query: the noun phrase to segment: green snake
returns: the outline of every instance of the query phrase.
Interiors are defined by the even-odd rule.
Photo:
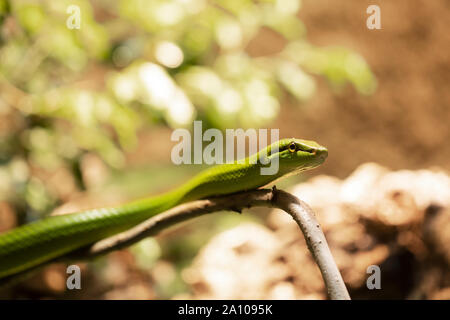
[[[242,161],[237,161],[213,166],[201,172],[186,183],[175,189],[157,196],[146,198],[115,207],[96,209],[58,216],[52,216],[19,227],[0,235],[0,279],[26,271],[105,238],[126,230],[155,215],[184,202],[210,197],[257,189],[267,185],[282,177],[317,167],[326,159],[328,152],[326,148],[312,141],[296,139],[282,139],[264,148]],[[272,175],[261,174],[261,168],[268,165],[268,160],[272,161],[278,157],[278,171]]]

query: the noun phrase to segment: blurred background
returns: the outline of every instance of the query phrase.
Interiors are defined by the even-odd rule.
[[[112,205],[173,188],[204,168],[199,165],[176,166],[170,161],[172,129],[191,128],[194,120],[203,120],[203,128],[279,128],[281,137],[296,137],[314,140],[329,148],[329,158],[322,167],[280,183],[279,187],[289,190],[310,204],[315,209],[353,299],[450,299],[450,129],[450,90],[450,37],[446,23],[450,20],[450,4],[444,0],[425,2],[416,1],[244,0],[181,0],[161,1],[123,0],[113,2],[104,0],[14,1],[0,0],[0,233],[51,214]],[[67,299],[326,299],[326,293],[318,270],[295,223],[283,212],[266,209],[253,209],[240,215],[226,211],[203,217],[89,263],[79,263],[82,270],[82,290],[66,290],[66,265],[53,264],[21,284],[0,291],[0,298]],[[368,30],[366,8],[372,4],[380,5],[382,30]],[[381,290],[368,290],[366,268],[371,265],[381,266]],[[75,18],[72,4],[79,8],[79,22]]]

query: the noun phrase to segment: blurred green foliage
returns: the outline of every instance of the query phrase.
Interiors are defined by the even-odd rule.
[[[266,126],[279,114],[281,96],[286,92],[301,104],[314,95],[316,84],[315,75],[325,76],[335,88],[350,82],[360,94],[369,94],[375,90],[376,82],[364,59],[356,53],[341,47],[317,48],[307,41],[305,27],[298,17],[301,0],[252,1],[248,0],[172,0],[68,1],[0,0],[0,200],[14,201],[35,212],[45,212],[61,200],[39,173],[43,170],[52,171],[62,166],[68,168],[72,175],[79,178],[78,162],[85,151],[96,153],[112,168],[121,168],[125,165],[124,151],[136,147],[138,129],[164,124],[172,128],[189,127],[194,119],[202,119],[209,126],[221,128]],[[277,32],[286,44],[279,52],[252,58],[247,51],[250,42],[267,29]],[[80,8],[81,24],[79,29],[69,29],[66,23],[72,14],[66,11],[73,3]]]

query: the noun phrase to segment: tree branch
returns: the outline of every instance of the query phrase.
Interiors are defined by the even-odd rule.
[[[283,191],[277,191],[276,196],[276,207],[283,210],[291,215],[302,231],[309,249],[318,265],[325,283],[330,299],[335,300],[351,300],[344,282],[329,248],[324,234],[318,222],[312,209],[304,202],[293,195]]]
[[[203,200],[199,200],[180,205],[153,217],[129,230],[98,242],[89,247],[70,255],[71,260],[91,258],[108,253],[115,250],[127,247],[147,237],[156,235],[160,231],[179,223],[202,215],[224,210],[230,210],[240,212],[245,208],[255,207],[276,207],[290,214],[303,232],[308,247],[320,269],[323,278],[330,298],[334,300],[346,300],[350,298],[342,278],[328,246],[327,242],[313,211],[306,203],[291,194],[275,189],[263,189]]]
[[[291,194],[275,188],[271,189],[262,189],[185,203],[153,217],[126,231],[99,241],[90,246],[75,251],[65,256],[49,262],[76,260],[87,260],[116,250],[125,248],[147,237],[155,235],[159,232],[174,225],[199,216],[219,211],[228,210],[240,212],[245,208],[256,207],[276,207],[290,214],[303,232],[308,247],[320,269],[330,299],[337,300],[350,300],[349,295],[340,273],[329,249],[327,242],[313,211],[307,204]],[[23,273],[0,280],[0,284],[15,282],[24,277]]]

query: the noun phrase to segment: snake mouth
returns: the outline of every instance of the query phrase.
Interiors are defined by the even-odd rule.
[[[300,151],[312,154],[313,155],[317,155],[322,157],[324,156],[326,157],[328,153],[327,149],[302,149],[304,150],[300,150]]]
[[[303,152],[308,153],[314,155],[316,155],[318,149],[310,148],[312,149],[301,148],[297,150]]]
[[[301,151],[309,154],[315,158],[320,159],[322,163],[327,157],[328,155],[328,150],[325,148],[312,148],[314,149],[305,150],[301,150]]]

